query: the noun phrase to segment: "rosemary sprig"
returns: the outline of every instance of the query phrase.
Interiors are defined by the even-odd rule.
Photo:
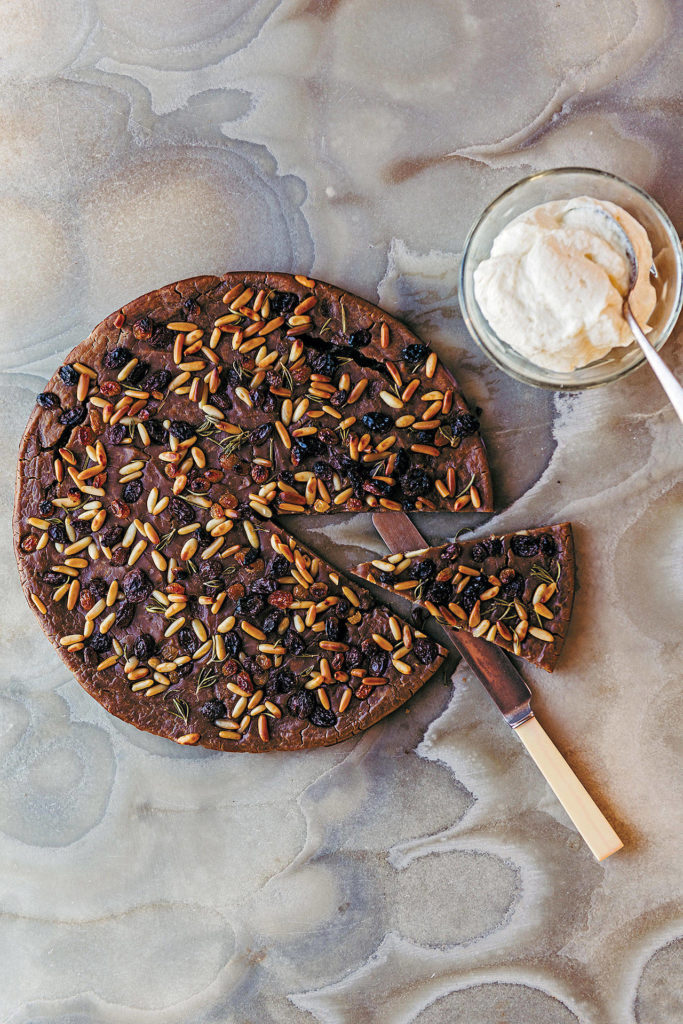
[[[174,528],[161,536],[157,545],[157,550],[162,551],[171,541],[177,532],[177,528]]]
[[[331,331],[332,329],[330,325],[331,323],[331,319],[329,316],[322,326],[319,331],[319,335],[322,336],[325,331]]]
[[[439,427],[438,433],[442,435],[449,443],[450,447],[455,448],[459,447],[461,442],[461,438],[454,436],[450,425],[446,424],[447,425]]]
[[[192,559],[188,559],[185,563],[185,565],[189,572],[194,575],[199,571],[195,563]]]
[[[476,474],[474,472],[470,478],[468,482],[462,490],[456,495],[456,499],[462,496],[467,493],[470,489],[475,479]]]
[[[189,720],[190,710],[189,704],[181,698],[175,697],[173,699],[174,710],[169,709],[170,713],[183,721],[186,726],[187,726]]]
[[[346,313],[344,305],[342,300],[340,300],[341,318],[342,332],[345,336],[346,332]]]
[[[539,563],[534,563],[529,574],[547,584],[557,584],[559,581],[561,573],[561,567],[558,561],[556,575],[554,576],[542,565]]]
[[[206,666],[200,671],[198,678],[195,692],[198,695],[201,690],[213,686],[218,680],[218,673]]]
[[[145,610],[151,614],[165,614],[167,609],[161,603],[156,601],[152,601],[151,603],[145,606]]]

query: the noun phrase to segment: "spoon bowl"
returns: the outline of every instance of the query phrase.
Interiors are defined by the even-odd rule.
[[[615,249],[621,252],[628,269],[628,277],[626,290],[623,296],[623,315],[636,341],[675,409],[679,418],[683,423],[683,389],[651,344],[634,316],[629,300],[638,278],[638,262],[635,249],[627,233],[610,212],[599,205],[586,202],[578,203],[566,210],[562,218],[565,222],[587,227],[601,235]]]

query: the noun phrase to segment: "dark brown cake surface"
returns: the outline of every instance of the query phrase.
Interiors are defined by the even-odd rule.
[[[42,392],[21,443],[14,514],[15,546],[23,586],[48,635],[83,686],[111,712],[145,730],[226,750],[284,749],[337,742],[383,717],[422,685],[444,659],[436,646],[378,607],[357,608],[329,568],[270,523],[273,513],[481,507],[491,509],[490,477],[478,428],[449,373],[405,327],[362,300],[306,278],[250,273],[183,281],[142,297],[103,321],[70,355]],[[271,560],[289,560],[278,544],[292,552],[293,568],[278,577]]]
[[[359,565],[354,571],[361,577],[417,603],[431,616],[453,628],[467,630],[549,671],[553,669],[561,650],[571,614],[575,581],[574,550],[571,523],[557,525],[476,540],[460,538],[449,544],[389,556]]]

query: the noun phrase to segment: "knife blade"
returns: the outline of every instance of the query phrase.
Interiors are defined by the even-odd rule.
[[[538,722],[531,707],[531,691],[503,650],[491,643],[438,623],[452,644],[468,663],[510,726],[523,743],[596,858],[601,861],[621,848],[623,843]],[[429,546],[405,512],[395,511],[374,514],[372,518],[376,530],[393,553],[420,549]]]

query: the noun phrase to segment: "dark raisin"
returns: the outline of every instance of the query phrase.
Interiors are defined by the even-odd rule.
[[[142,340],[147,341],[151,338],[154,328],[154,324],[150,317],[144,316],[134,322],[132,329],[133,335],[136,340]]]
[[[124,576],[122,583],[123,590],[126,598],[129,602],[137,603],[147,599],[153,591],[153,585],[149,578],[144,570],[137,568],[132,570]]]
[[[146,427],[152,443],[161,445],[167,443],[168,433],[162,422],[156,419],[151,419],[146,422]]]
[[[174,335],[166,329],[166,327],[162,325],[158,325],[154,330],[148,342],[153,349],[160,350],[168,348],[172,342]]]
[[[293,673],[286,668],[279,668],[271,671],[269,676],[268,683],[269,690],[281,694],[286,693],[292,690],[296,684],[296,679]]]
[[[124,533],[123,527],[116,525],[111,525],[100,531],[98,535],[102,545],[111,548],[117,544],[122,540]]]
[[[276,555],[270,564],[270,571],[275,579],[282,577],[289,574],[289,568],[290,564],[286,558],[281,555]]]
[[[112,640],[110,634],[102,634],[98,632],[94,632],[89,639],[88,642],[89,647],[97,653],[102,654],[108,651],[112,645]]]
[[[371,334],[370,330],[366,328],[355,330],[348,338],[348,342],[352,347],[357,348],[365,347],[371,343]]]
[[[77,406],[62,413],[60,417],[60,423],[67,427],[71,427],[79,425],[85,420],[87,413],[87,408],[84,406]]]
[[[262,445],[272,436],[273,430],[273,425],[270,423],[265,423],[251,431],[249,437],[249,441],[253,447]]]
[[[39,503],[38,509],[40,516],[47,516],[52,514],[53,508],[52,502],[48,500],[44,500]]]
[[[372,478],[363,484],[363,490],[368,493],[381,497],[388,497],[392,492],[395,486],[383,480],[376,480]]]
[[[499,557],[503,555],[504,548],[502,540],[499,538],[491,538],[488,542],[488,546],[489,554],[494,557]]]
[[[430,353],[430,349],[425,344],[417,343],[413,343],[402,349],[401,356],[403,361],[409,364],[414,365],[426,359]]]
[[[190,654],[192,654],[200,647],[201,643],[199,639],[196,635],[193,630],[187,627],[182,627],[176,635],[179,643],[182,648]]]
[[[341,622],[339,618],[334,615],[330,615],[325,622],[325,633],[328,640],[336,642],[342,641],[347,632],[347,628],[345,624]]]
[[[242,647],[242,642],[238,633],[234,630],[224,635],[224,640],[226,651],[230,656],[235,657]]]
[[[211,699],[200,706],[199,711],[212,723],[219,719],[225,718],[227,714],[227,710],[226,706],[221,700],[215,699]]]
[[[548,534],[542,534],[540,538],[540,549],[543,555],[548,558],[552,558],[557,552],[557,546],[553,537]]]
[[[149,364],[144,361],[139,361],[129,373],[126,379],[126,385],[130,385],[137,386],[147,374],[150,368]]]
[[[111,564],[117,567],[121,567],[126,564],[128,554],[127,550],[122,547],[119,547],[112,553]]]
[[[132,357],[130,350],[122,346],[114,348],[106,354],[103,361],[103,365],[107,368],[112,369],[121,369]]]
[[[219,560],[214,558],[215,559],[202,560],[199,565],[199,576],[204,581],[208,581],[217,580],[221,575],[223,568]]]
[[[193,297],[189,297],[182,303],[182,308],[186,317],[190,319],[192,323],[196,317],[201,313],[201,309],[197,300]]]
[[[180,441],[186,441],[195,434],[195,430],[191,424],[186,421],[180,420],[172,420],[170,426],[170,433]]]
[[[59,524],[53,523],[48,527],[48,538],[54,543],[61,543],[63,544],[67,542],[67,535],[64,527],[60,522]]]
[[[408,574],[408,578],[425,581],[434,579],[437,573],[437,568],[435,562],[429,558],[415,562],[410,567]]]
[[[117,604],[116,608],[115,621],[116,625],[122,629],[128,628],[131,624],[134,618],[136,611],[136,604],[124,601]]]
[[[512,601],[515,597],[522,598],[525,587],[525,582],[522,576],[512,570],[508,570],[512,575],[506,574],[500,593],[502,598],[506,601]]]
[[[335,607],[336,612],[338,616],[344,618],[348,617],[351,607],[350,602],[345,598],[341,598],[337,603]]]
[[[306,647],[306,643],[298,633],[293,628],[288,629],[283,638],[285,646],[289,653],[296,657],[304,653]]]
[[[153,655],[156,649],[156,643],[153,637],[148,633],[141,633],[134,641],[132,647],[132,654],[140,661],[145,661]]]
[[[263,599],[257,594],[252,593],[239,599],[236,604],[235,608],[236,614],[248,617],[252,617],[257,615],[264,610],[265,605]]]
[[[387,587],[392,587],[396,581],[393,573],[384,571],[379,571],[377,575],[380,584]]]
[[[481,542],[474,545],[471,552],[472,560],[478,563],[482,563],[489,555],[488,546],[486,542]]]
[[[53,409],[60,408],[61,404],[58,396],[52,392],[46,391],[45,392],[39,393],[36,398],[37,404],[46,409]]]
[[[189,525],[195,521],[195,508],[178,497],[172,496],[169,505],[171,515],[173,519],[178,521],[183,525]]]
[[[292,694],[287,701],[287,709],[292,716],[301,719],[307,719],[315,711],[316,705],[316,699],[311,691],[301,690]]]
[[[425,495],[432,489],[432,480],[428,473],[424,470],[418,467],[412,467],[405,475],[401,481],[401,488],[403,493],[409,498],[413,498]]]
[[[333,408],[342,408],[346,404],[347,398],[347,391],[343,390],[339,390],[330,396],[329,403]]]
[[[318,432],[318,437],[321,442],[329,447],[339,444],[339,438],[335,431],[325,427],[321,427]]]
[[[369,668],[371,676],[379,677],[384,676],[385,672],[387,671],[389,660],[387,652],[378,649],[371,657],[369,663]]]
[[[526,558],[535,556],[539,550],[539,537],[522,534],[520,535],[514,535],[511,540],[511,548],[514,554],[519,557]]]
[[[448,582],[435,582],[430,585],[427,596],[430,601],[437,605],[447,605],[452,599],[452,587]]]
[[[318,459],[312,466],[312,470],[316,477],[328,482],[332,480],[335,471],[330,463]]]
[[[357,668],[361,663],[363,659],[363,653],[360,648],[351,646],[345,654],[345,666],[350,669],[353,668]]]
[[[425,637],[415,637],[413,644],[413,649],[416,657],[423,665],[431,664],[437,656],[437,646],[433,641]]]
[[[243,563],[246,567],[250,565],[261,558],[260,552],[250,547],[246,552],[243,559]]]
[[[451,561],[455,561],[459,559],[461,554],[461,546],[458,542],[453,542],[446,545],[442,553],[442,558]]]
[[[73,386],[77,384],[79,379],[79,372],[70,364],[66,364],[60,368],[58,372],[61,379],[66,385]]]
[[[157,391],[162,392],[166,390],[173,376],[170,371],[163,369],[156,372],[149,374],[144,383],[144,389],[148,391]]]
[[[140,497],[142,495],[143,489],[142,481],[140,479],[136,479],[125,484],[122,489],[122,497],[125,502],[129,504],[135,503]]]
[[[296,451],[301,458],[320,456],[325,454],[326,450],[323,444],[315,435],[297,438],[294,443],[292,451]]]
[[[393,474],[398,477],[401,477],[408,469],[410,465],[410,461],[405,449],[401,449],[398,453],[395,461]]]
[[[337,363],[332,353],[328,352],[317,353],[312,357],[310,365],[312,369],[315,373],[332,378],[337,369]]]
[[[193,662],[191,661],[178,666],[175,671],[180,678],[188,676],[193,671],[195,666]]]
[[[270,297],[269,301],[271,314],[278,316],[288,316],[299,303],[299,299],[297,295],[293,293],[276,291]]]
[[[262,630],[267,634],[270,634],[276,631],[281,619],[281,612],[275,611],[267,615],[264,619],[261,625]]]
[[[275,579],[264,577],[257,580],[251,585],[251,592],[258,595],[266,596],[273,593],[277,588],[277,583]]]
[[[330,709],[329,710],[321,706],[316,706],[309,715],[309,719],[312,724],[320,728],[330,728],[336,725],[337,717],[335,713]]]
[[[47,570],[42,575],[42,581],[49,586],[56,586],[65,583],[66,577],[62,574],[53,570]]]
[[[128,436],[128,432],[125,426],[120,423],[108,427],[105,436],[105,441],[109,444],[116,445],[121,445]]]
[[[376,411],[372,411],[365,414],[362,418],[361,422],[369,431],[385,433],[393,427],[393,421],[390,415],[383,412]]]
[[[457,415],[450,423],[452,432],[455,437],[463,437],[475,434],[479,429],[479,422],[476,417],[468,413]]]
[[[102,577],[93,577],[87,584],[86,588],[95,599],[98,600],[104,597],[108,591],[109,585]]]
[[[476,577],[471,579],[459,596],[459,600],[463,608],[469,615],[480,596],[490,585],[488,581],[485,577]]]
[[[360,591],[358,594],[359,606],[362,611],[369,611],[374,607],[375,603],[374,599],[368,591]]]

